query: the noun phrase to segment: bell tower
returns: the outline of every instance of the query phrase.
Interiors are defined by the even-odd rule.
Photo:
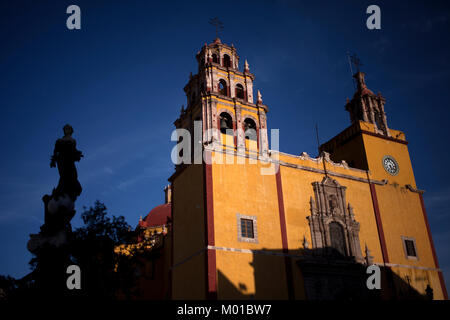
[[[209,145],[221,145],[229,151],[235,152],[243,155],[251,153],[264,155],[268,153],[267,123],[266,116],[268,109],[263,103],[261,95],[258,90],[257,102],[254,102],[253,87],[254,76],[250,71],[249,63],[245,60],[243,70],[239,71],[239,64],[240,58],[234,45],[230,46],[222,43],[218,37],[212,43],[204,45],[196,55],[196,59],[198,63],[198,73],[190,76],[187,84],[184,88],[187,99],[187,108],[183,106],[179,117],[174,123],[177,129],[187,129],[193,137],[194,121],[202,121],[202,138],[194,138],[192,142],[202,143],[202,147]]]
[[[345,107],[349,113],[352,124],[357,121],[364,121],[373,124],[375,132],[389,137],[391,136],[387,124],[386,114],[384,110],[384,106],[386,101],[384,97],[383,98],[379,92],[376,96],[371,90],[367,88],[365,81],[365,74],[359,71],[352,76],[356,79],[357,88],[352,100],[348,101]]]
[[[386,100],[379,92],[376,96],[367,86],[364,73],[359,71],[354,74],[357,86],[352,99],[347,101],[345,108],[350,113],[351,125],[339,134],[327,142],[321,145],[320,150],[328,152],[333,162],[346,161],[350,167],[370,171],[371,178],[384,179],[403,185],[416,186],[411,162],[407,146],[408,144],[405,135],[402,131],[389,128],[384,107]]]

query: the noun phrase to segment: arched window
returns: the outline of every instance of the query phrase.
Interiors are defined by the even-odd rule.
[[[236,98],[243,99],[244,99],[244,89],[242,85],[241,84],[237,84],[235,90],[235,94]]]
[[[220,129],[221,133],[226,134],[227,134],[227,130],[229,134],[232,134],[232,131],[229,130],[233,130],[233,122],[231,117],[228,113],[224,112],[223,111],[220,115]]]
[[[225,54],[223,57],[223,66],[226,67],[231,67],[231,60],[229,55]]]
[[[219,63],[219,60],[217,54],[212,54],[212,59],[214,63]]]
[[[333,248],[342,255],[346,257],[346,250],[345,237],[343,228],[339,223],[335,222],[331,222],[329,225],[330,237],[331,243],[331,247]]]
[[[245,139],[254,140],[256,141],[257,139],[256,124],[252,119],[248,118],[247,117],[244,121],[244,125]]]
[[[228,96],[226,95],[228,95],[227,84],[225,80],[221,79],[219,82],[219,93],[222,95]]]
[[[384,126],[382,116],[380,112],[379,113],[377,109],[374,109],[374,116],[376,124],[379,130],[383,130]]]

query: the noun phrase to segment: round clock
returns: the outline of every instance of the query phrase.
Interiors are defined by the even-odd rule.
[[[399,166],[397,162],[392,156],[387,155],[383,157],[382,162],[384,168],[389,174],[393,175],[397,175],[399,171]]]

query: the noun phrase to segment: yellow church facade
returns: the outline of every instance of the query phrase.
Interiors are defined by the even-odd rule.
[[[388,128],[384,107],[385,99],[380,94],[376,95],[367,88],[362,71],[354,75],[358,87],[353,97],[345,106],[351,117],[351,125],[331,140],[321,145],[319,158],[312,158],[308,154],[292,155],[269,149],[270,132],[267,128],[268,107],[264,105],[259,90],[253,98],[253,75],[246,60],[243,71],[239,71],[239,57],[235,48],[217,40],[205,45],[197,54],[198,74],[191,76],[185,90],[188,102],[175,123],[176,129],[183,129],[191,134],[190,151],[201,150],[201,158],[186,153],[186,148],[178,154],[188,160],[177,164],[176,171],[170,178],[172,194],[172,223],[170,235],[170,295],[173,299],[326,299],[373,297],[384,299],[399,299],[411,297],[431,297],[435,299],[448,299],[442,273],[439,268],[422,196],[423,192],[416,184],[404,132]],[[366,266],[377,264],[382,270],[381,289],[369,290],[366,286]],[[195,132],[199,123],[201,132]]]

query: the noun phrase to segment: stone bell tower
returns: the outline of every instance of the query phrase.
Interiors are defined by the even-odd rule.
[[[258,90],[258,97],[256,103],[254,102],[253,87],[254,75],[250,72],[249,65],[245,60],[243,71],[239,70],[239,58],[236,48],[222,43],[220,39],[216,38],[213,43],[205,44],[196,55],[198,66],[198,74],[190,75],[188,84],[184,88],[187,99],[187,106],[181,108],[180,116],[174,123],[177,129],[181,128],[189,130],[193,136],[194,121],[202,121],[203,138],[194,138],[192,143],[201,143],[205,146],[213,144],[226,145],[223,141],[221,131],[228,132],[227,149],[242,154],[248,153],[247,132],[249,128],[254,129],[257,135],[254,139],[257,143],[257,153],[262,155],[268,152],[267,124],[266,115],[268,108],[263,104],[261,95]]]
[[[372,123],[377,134],[378,133],[389,137],[391,136],[387,124],[386,114],[384,110],[384,106],[386,101],[384,97],[383,98],[379,92],[376,96],[371,90],[367,88],[365,81],[365,73],[358,71],[353,77],[356,79],[357,89],[351,101],[347,101],[345,108],[350,113],[351,122],[362,121]]]

